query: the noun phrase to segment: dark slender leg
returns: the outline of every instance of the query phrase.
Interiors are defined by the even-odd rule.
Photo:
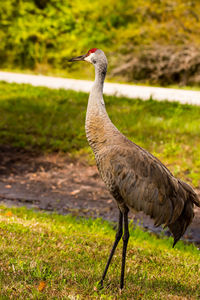
[[[124,276],[125,268],[126,254],[127,248],[129,237],[128,220],[128,214],[129,210],[128,207],[124,213],[123,212],[124,226],[124,234],[122,238],[123,240],[123,244],[122,261],[121,274],[120,285],[120,289],[123,289],[124,283]]]
[[[122,236],[123,232],[123,215],[121,211],[119,211],[119,215],[118,228],[115,239],[115,241],[112,248],[111,252],[104,271],[100,282],[99,284],[102,286],[103,286],[103,280],[104,280],[109,267],[111,261],[114,254],[116,248]]]

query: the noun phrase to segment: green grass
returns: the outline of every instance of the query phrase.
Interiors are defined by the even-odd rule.
[[[122,246],[122,242],[120,242],[105,281],[104,289],[99,291],[97,285],[106,262],[115,234],[111,224],[100,219],[93,220],[60,215],[34,212],[23,208],[7,208],[0,206],[0,258],[0,299],[197,299],[200,294],[200,258],[198,249],[192,245],[186,245],[182,242],[178,243],[175,249],[171,248],[172,244],[172,238],[159,238],[138,228],[130,229],[130,238],[128,248],[125,288],[121,295],[119,291],[120,266]]]
[[[27,85],[8,84],[0,81],[0,144],[6,144],[31,150],[37,150],[45,152],[59,151],[67,153],[78,158],[83,157],[87,160],[94,162],[92,153],[86,141],[84,126],[88,95],[85,93],[78,93],[73,91],[59,90],[55,90]],[[136,99],[119,98],[112,96],[105,96],[105,100],[108,113],[116,126],[129,138],[155,155],[162,160],[175,175],[194,184],[196,186],[200,185],[200,115],[200,106],[182,105],[176,102],[160,102],[151,100],[147,101],[143,101]]]

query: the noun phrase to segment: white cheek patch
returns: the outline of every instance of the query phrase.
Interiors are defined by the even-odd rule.
[[[88,63],[92,63],[92,60],[91,60],[94,55],[94,53],[91,53],[90,55],[84,58],[84,60],[90,62]]]

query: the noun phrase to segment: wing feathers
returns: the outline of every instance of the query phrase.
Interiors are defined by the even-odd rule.
[[[104,152],[102,158],[103,165],[100,168],[101,174],[103,179],[112,193],[116,190],[124,204],[130,208],[138,211],[142,211],[148,215],[155,219],[155,226],[158,226],[162,224],[169,227],[174,237],[174,242],[175,244],[185,231],[187,227],[190,223],[193,217],[193,203],[200,207],[200,202],[197,196],[191,187],[180,180],[176,179],[164,165],[160,161],[150,154],[139,148],[123,149],[125,148],[115,148],[109,149],[109,155]],[[105,175],[106,174],[105,169],[112,175],[111,178]],[[107,159],[105,161],[105,155]]]

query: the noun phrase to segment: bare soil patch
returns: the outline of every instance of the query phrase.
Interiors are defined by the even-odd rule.
[[[55,154],[43,155],[5,146],[0,146],[0,202],[9,205],[20,206],[24,206],[58,212],[62,214],[70,213],[74,215],[88,217],[100,217],[112,221],[116,221],[118,217],[118,210],[114,200],[105,187],[99,176],[96,166],[89,166],[71,159],[67,155]],[[187,231],[184,237],[186,240],[195,242],[200,244],[200,209],[195,209],[195,217],[190,227]],[[153,225],[153,220],[141,213],[134,215],[131,213],[129,217],[142,225],[147,229],[159,233],[163,229],[160,227],[156,229]],[[196,191],[200,194],[200,190]],[[166,232],[167,236],[170,233]]]

